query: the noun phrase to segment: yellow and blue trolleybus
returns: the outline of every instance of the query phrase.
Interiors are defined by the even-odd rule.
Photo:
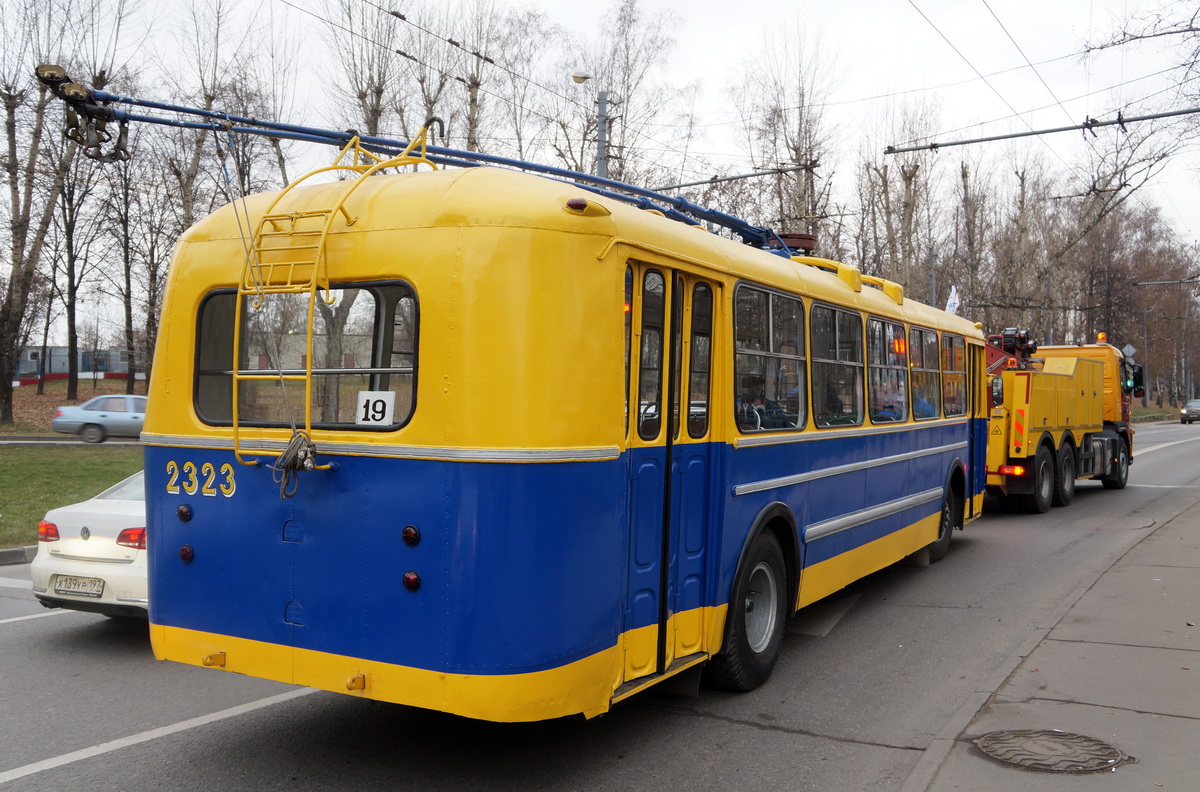
[[[351,178],[240,198],[189,229],[177,245],[167,286],[144,433],[151,582],[150,629],[156,657],[500,722],[598,714],[653,683],[700,669],[718,686],[748,691],[766,681],[779,654],[785,621],[793,612],[907,556],[944,557],[953,532],[980,512],[984,482],[983,334],[971,322],[908,299],[901,287],[764,236],[750,245],[678,220],[680,201],[615,198],[613,184],[503,167],[399,168],[471,157],[411,144],[394,159],[355,137],[346,144],[334,169]],[[88,97],[112,112],[108,95]]]

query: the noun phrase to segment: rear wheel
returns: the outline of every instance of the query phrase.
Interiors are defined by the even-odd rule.
[[[1129,469],[1129,456],[1128,445],[1124,438],[1120,438],[1118,451],[1113,471],[1101,481],[1106,489],[1124,489],[1128,481]]]
[[[928,546],[931,562],[936,562],[945,557],[948,552],[953,536],[954,531],[961,519],[961,507],[957,493],[952,488],[947,488],[943,500],[940,518],[938,538]]]
[[[1044,513],[1049,510],[1051,506],[1055,479],[1053,460],[1050,450],[1044,444],[1038,448],[1035,456],[1033,468],[1033,493],[1021,496],[1021,502],[1025,511],[1031,513]]]
[[[783,553],[775,536],[764,530],[752,543],[734,585],[727,615],[726,646],[706,665],[705,678],[716,686],[731,690],[748,691],[760,686],[770,675],[780,650],[786,614],[787,579]]]
[[[87,425],[80,431],[80,436],[83,441],[89,443],[101,443],[105,438],[105,432],[99,425]]]
[[[1076,462],[1074,450],[1069,446],[1064,445],[1060,452],[1060,462],[1055,480],[1054,491],[1052,502],[1054,506],[1066,506],[1071,503],[1075,489],[1076,479]]]

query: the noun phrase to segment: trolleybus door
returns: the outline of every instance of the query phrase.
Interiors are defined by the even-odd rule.
[[[662,268],[646,267],[632,271],[636,329],[631,351],[631,403],[636,406],[630,425],[629,562],[625,633],[626,637],[625,680],[629,680],[667,670],[673,661],[700,652],[705,644],[705,599],[709,547],[711,459],[711,344],[717,298],[713,284]]]
[[[988,417],[987,400],[983,390],[986,379],[983,373],[984,361],[984,348],[974,344],[968,344],[968,386],[967,390],[968,398],[969,442],[967,481],[967,518],[978,517],[981,500],[975,496],[981,496],[986,482],[986,472]]]

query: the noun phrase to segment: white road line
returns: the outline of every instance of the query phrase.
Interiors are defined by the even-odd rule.
[[[80,612],[66,609],[55,609],[40,613],[25,616],[8,618],[0,620],[0,625],[28,620],[52,616],[64,615]]]
[[[317,692],[314,688],[302,688],[184,721],[133,735],[30,764],[0,773],[0,785],[42,772],[142,743],[157,739],[268,707]]]
[[[1139,484],[1131,483],[1126,486],[1133,488],[1153,488],[1174,490],[1183,489],[1200,489],[1200,485],[1165,485]]]
[[[1153,445],[1143,448],[1135,448],[1135,456],[1142,455],[1183,443],[1194,442],[1200,440],[1200,436],[1196,438],[1192,438]]]
[[[17,579],[0,577],[0,587],[21,588],[31,589],[31,582],[28,580]]]

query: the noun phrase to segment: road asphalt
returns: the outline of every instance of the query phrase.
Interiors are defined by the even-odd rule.
[[[1200,560],[1200,507],[1198,503],[1147,535],[1096,578],[1065,599],[1047,627],[1037,630],[1016,653],[1015,662],[966,702],[927,749],[900,792],[948,792],[952,790],[1027,792],[1087,789],[1197,790],[1200,737]],[[36,547],[0,550],[0,564],[27,563]]]

